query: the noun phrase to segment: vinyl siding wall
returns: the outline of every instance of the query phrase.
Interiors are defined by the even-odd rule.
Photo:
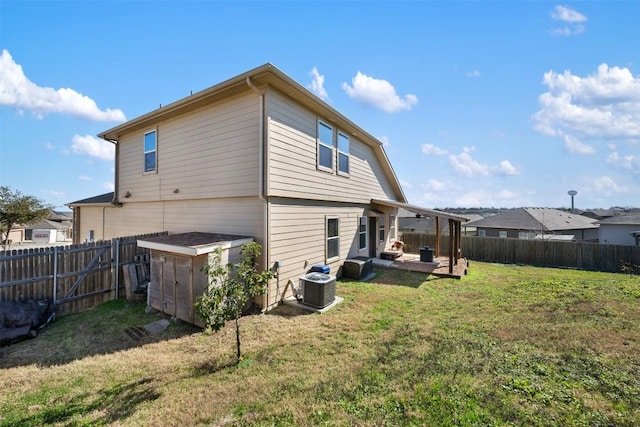
[[[336,203],[325,203],[310,201],[278,199],[270,201],[269,208],[269,266],[280,260],[279,283],[270,285],[268,305],[272,306],[283,298],[292,295],[292,284],[297,288],[299,279],[315,264],[330,265],[332,275],[338,274],[344,262],[348,258],[359,256],[367,256],[371,242],[367,241],[367,249],[359,250],[358,243],[358,227],[360,218],[368,212],[365,206],[347,206]],[[339,239],[340,254],[338,258],[329,262],[326,258],[326,218],[339,218]],[[391,245],[387,225],[384,242],[373,242],[374,245],[384,248]],[[385,223],[389,224],[389,211],[384,213]]]
[[[318,170],[316,158],[317,147],[316,138],[318,118],[330,124],[327,117],[320,117],[275,90],[269,90],[267,100],[269,148],[268,166],[269,170],[267,187],[269,196],[299,198],[313,200],[339,201],[353,203],[369,203],[372,198],[391,199],[396,201],[396,196],[372,148],[360,141],[354,136],[350,136],[350,154],[349,177]],[[334,169],[336,161],[334,157]]]
[[[635,239],[630,233],[640,231],[640,225],[609,224],[600,224],[600,229],[599,243],[604,244],[608,244],[636,246]]]
[[[198,231],[252,236],[263,245],[264,202],[256,198],[231,198],[225,199],[174,201],[154,202],[126,203],[121,207],[82,207],[81,215],[80,242],[87,238],[89,229],[94,229],[96,240],[164,231],[175,233]],[[104,214],[104,234],[102,227],[102,215]]]
[[[122,137],[119,142],[118,168],[119,176],[118,186],[119,198],[124,203],[146,201],[208,199],[212,198],[254,196],[259,193],[260,101],[256,93],[236,97],[225,102],[207,106],[181,117],[158,123],[152,127]],[[157,129],[157,172],[143,173],[143,133]],[[123,197],[127,191],[132,195],[128,198]]]

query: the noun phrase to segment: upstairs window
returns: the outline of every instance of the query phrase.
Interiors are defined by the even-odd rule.
[[[318,121],[317,167],[321,169],[333,172],[333,160],[334,156],[333,139],[333,128],[325,123]]]
[[[144,172],[155,172],[157,169],[157,134],[156,130],[148,132],[144,134]]]
[[[337,140],[338,154],[338,172],[344,174],[349,174],[349,137],[341,132],[338,132]]]
[[[339,218],[327,218],[326,225],[326,234],[327,238],[326,245],[326,255],[327,261],[339,257]]]

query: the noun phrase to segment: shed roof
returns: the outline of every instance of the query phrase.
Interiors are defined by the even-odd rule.
[[[253,241],[253,237],[225,234],[198,232],[188,232],[186,233],[174,234],[151,237],[147,237],[137,241],[138,246],[162,251],[194,256],[213,252],[217,248],[225,249],[238,246]]]

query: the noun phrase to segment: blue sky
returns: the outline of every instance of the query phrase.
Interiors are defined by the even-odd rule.
[[[431,208],[458,207],[569,207],[568,190],[577,190],[576,208],[640,206],[640,1],[549,2],[545,1],[352,1],[348,2],[188,1],[123,1],[45,2],[0,0],[0,184],[38,197],[56,206],[113,190],[113,147],[95,134],[270,61],[384,143],[385,148],[410,203]]]

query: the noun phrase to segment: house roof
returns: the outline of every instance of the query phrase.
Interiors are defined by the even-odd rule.
[[[41,221],[28,225],[23,228],[28,229],[46,229],[53,230],[51,229],[60,230],[65,230],[70,228],[70,223],[63,224],[58,222],[47,220],[46,219]]]
[[[55,211],[51,211],[49,215],[48,215],[46,219],[54,221],[69,221],[73,220],[73,213],[69,211],[70,212]]]
[[[558,231],[563,230],[591,229],[598,228],[598,225],[590,218],[568,212],[549,208],[530,208],[523,208],[513,209],[503,213],[468,223],[465,225],[483,228],[526,230]]]
[[[111,193],[105,193],[100,195],[87,198],[72,202],[65,204],[71,207],[78,205],[93,205],[98,204],[100,205],[105,204],[109,204],[113,201],[114,193],[110,192]]]
[[[406,198],[388,158],[383,148],[382,142],[357,125],[296,81],[271,64],[267,63],[209,88],[196,93],[167,105],[98,134],[100,138],[117,144],[120,137],[129,133],[143,130],[159,121],[170,119],[207,105],[256,88],[262,89],[269,86],[277,89],[301,104],[322,116],[342,129],[372,147],[382,167],[387,175],[391,177],[390,181],[400,201],[405,202]]]
[[[597,224],[603,224],[607,225],[611,224],[622,225],[640,225],[640,210],[636,210],[608,218],[598,221]]]

